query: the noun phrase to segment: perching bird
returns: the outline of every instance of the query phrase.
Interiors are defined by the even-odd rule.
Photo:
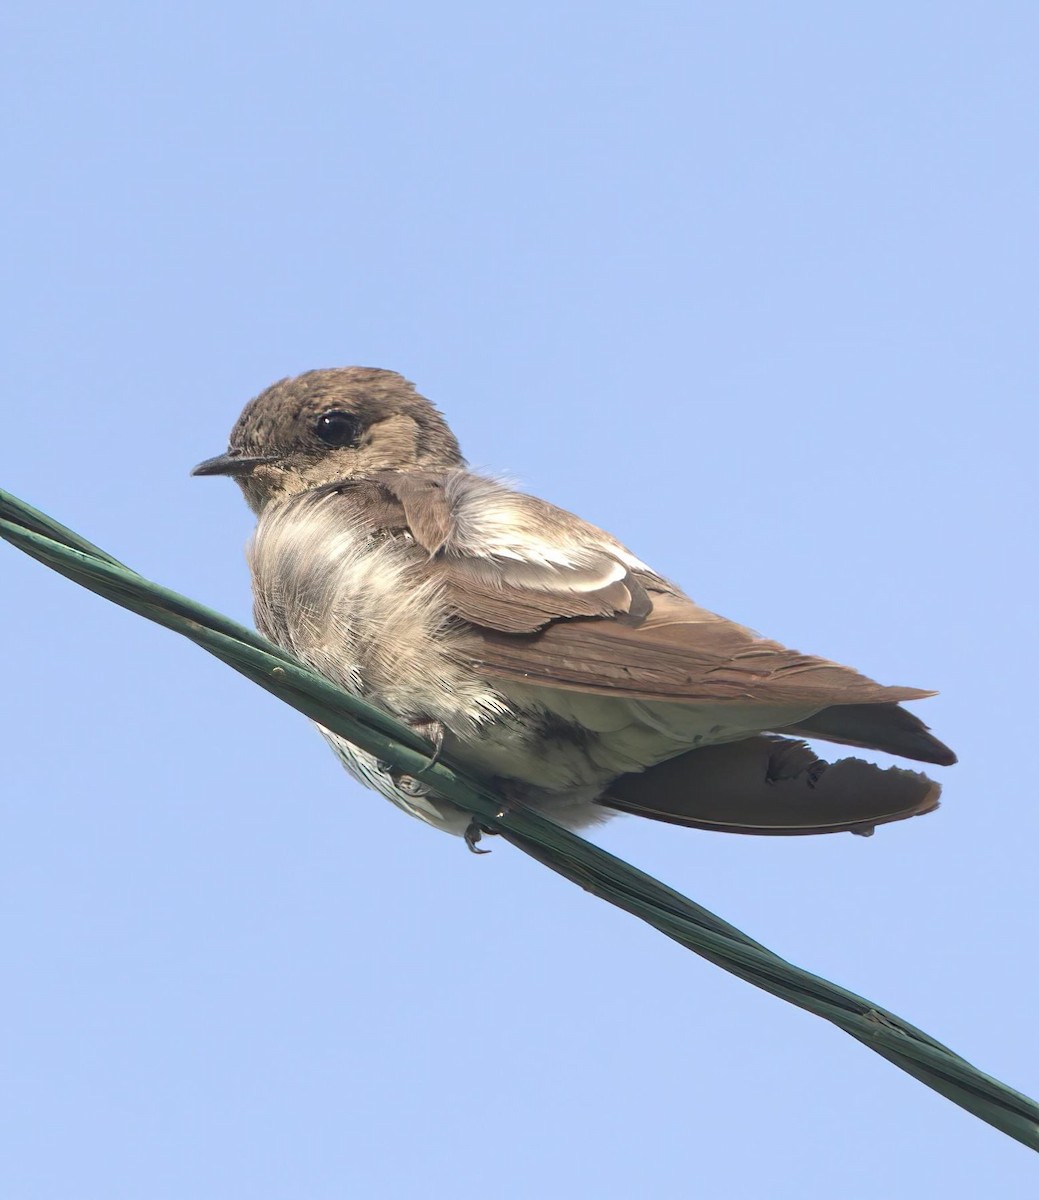
[[[249,552],[257,627],[316,671],[420,731],[457,764],[494,782],[508,802],[526,804],[575,829],[621,811],[686,826],[758,834],[871,833],[875,825],[933,811],[940,787],[923,774],[849,759],[821,761],[801,738],[811,737],[948,766],[956,756],[898,703],[934,693],[880,685],[849,668],[791,650],[701,608],[604,531],[559,508],[467,470],[457,442],[438,410],[398,373],[353,367],[314,371],[275,384],[247,404],[232,432],[228,452],[198,465],[195,475],[232,475],[259,519]],[[480,834],[468,814],[327,730],[321,730],[350,772],[409,813],[475,843]]]

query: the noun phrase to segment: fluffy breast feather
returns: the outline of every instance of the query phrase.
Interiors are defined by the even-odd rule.
[[[421,568],[425,556],[405,533],[392,534],[373,526],[362,507],[351,503],[350,495],[308,493],[264,511],[247,554],[253,575],[255,620],[262,632],[323,674],[403,718],[439,719],[466,729],[502,713],[507,706],[491,685],[467,670],[454,649],[455,638],[437,581]]]

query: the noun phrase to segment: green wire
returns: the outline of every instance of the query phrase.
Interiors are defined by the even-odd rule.
[[[323,679],[261,636],[214,611],[147,580],[52,519],[0,489],[0,537],[84,587],[186,637],[296,709],[404,773],[423,772],[423,780],[520,850],[597,896],[643,920],[683,946],[751,984],[827,1020],[942,1095],[1023,1144],[1039,1151],[1039,1104],[983,1072],[923,1032],[866,999],[792,965],[702,907],[638,869],[529,810],[514,806],[505,810],[493,791],[443,760],[430,767],[431,746],[384,713]]]

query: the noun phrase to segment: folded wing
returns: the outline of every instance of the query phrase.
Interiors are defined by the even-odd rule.
[[[574,691],[645,703],[719,708],[751,706],[780,713],[776,728],[948,765],[956,756],[898,703],[934,694],[920,689],[884,686],[841,664],[795,651],[698,606],[603,531],[551,505],[464,471],[433,473],[410,471],[385,473],[336,486],[369,489],[366,507],[378,512],[381,524],[412,537],[462,632],[461,644],[475,669],[495,679],[541,688]]]

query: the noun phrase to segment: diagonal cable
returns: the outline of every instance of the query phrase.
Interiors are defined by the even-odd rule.
[[[1018,1141],[1039,1151],[1039,1104],[988,1075],[922,1031],[866,999],[796,967],[691,900],[629,864],[529,810],[512,806],[506,811],[493,791],[442,760],[429,767],[431,747],[411,730],[319,676],[265,638],[222,615],[146,579],[51,518],[0,489],[0,537],[84,587],[186,637],[279,698],[404,773],[423,773],[423,780],[528,855],[597,896],[643,920],[683,946],[746,981],[827,1020],[942,1095]]]

